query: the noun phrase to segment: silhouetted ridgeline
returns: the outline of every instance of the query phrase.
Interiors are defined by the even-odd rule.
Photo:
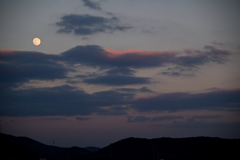
[[[9,135],[4,134],[0,134],[1,150],[1,159],[30,160],[30,159],[35,160],[45,159],[54,160],[67,160],[71,159],[76,160],[142,160],[155,160],[159,159],[170,160],[174,159],[178,160],[209,159],[213,160],[222,159],[226,160],[227,159],[240,159],[239,147],[240,145],[240,139],[226,139],[206,137],[178,138],[160,138],[154,139],[132,138],[127,138],[111,144],[104,148],[100,149],[96,147],[79,148],[79,147],[64,148],[60,147],[46,145],[25,137],[17,137]]]

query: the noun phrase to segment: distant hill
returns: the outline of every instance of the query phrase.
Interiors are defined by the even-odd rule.
[[[161,138],[153,139],[133,138],[129,138],[121,140],[106,147],[100,150],[96,153],[99,157],[103,157],[107,159],[121,160],[122,159],[126,160],[139,159],[144,160],[142,159],[155,160],[159,159],[170,160],[176,159],[179,160],[208,159],[214,160],[217,159],[227,159],[231,158],[236,159],[240,159],[239,152],[239,147],[240,143],[240,139],[226,139],[206,137],[195,137],[191,138]]]
[[[134,138],[127,138],[111,144],[108,146],[101,149],[96,147],[91,147],[81,148],[77,147],[65,148],[53,146],[46,145],[26,137],[17,137],[9,135],[4,134],[0,134],[1,155],[4,159],[25,160],[23,159],[32,160],[38,160],[41,158],[45,158],[49,160],[120,160],[157,160],[161,159],[168,160],[183,160],[222,159],[240,159],[239,150],[240,143],[240,139],[226,139],[211,137],[202,137],[180,138],[158,138],[154,139]]]
[[[91,152],[95,152],[100,150],[101,148],[90,146],[89,147],[85,147],[83,148]]]
[[[63,157],[67,157],[70,155],[78,156],[81,154],[89,154],[90,152],[84,149],[76,147],[68,148],[59,147],[47,145],[41,143],[26,137],[17,137],[10,135],[0,133],[0,143],[2,150],[1,156],[6,157],[6,159],[32,159],[47,158],[49,159]]]
[[[88,155],[92,152],[86,150],[86,149],[81,148],[77,147],[70,147],[72,148],[68,148],[52,156],[52,159],[73,159],[86,158],[86,155]]]

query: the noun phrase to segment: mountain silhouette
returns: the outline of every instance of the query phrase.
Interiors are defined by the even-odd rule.
[[[240,159],[239,152],[240,139],[226,139],[214,137],[201,137],[179,138],[157,138],[153,139],[137,138],[126,138],[111,144],[101,149],[96,147],[88,147],[84,148],[76,147],[66,148],[47,145],[41,143],[26,137],[17,137],[1,133],[0,136],[2,152],[1,156],[5,159],[24,160],[22,159],[33,160],[38,160],[42,158],[49,160],[120,160],[157,160],[161,159],[168,160],[181,160],[224,159]]]
[[[238,147],[237,147],[240,143],[240,139],[226,139],[207,137],[194,137],[190,138],[161,138],[153,139],[133,138],[129,138],[121,140],[106,147],[102,149],[96,153],[103,157],[116,160],[125,159],[125,160],[136,159],[152,159],[150,160],[165,159],[221,159],[233,157],[233,158],[240,157],[238,153]]]
[[[85,147],[83,148],[91,152],[95,152],[100,150],[101,148],[90,146],[89,147]]]
[[[52,159],[73,159],[86,158],[86,155],[89,155],[91,152],[85,149],[78,147],[70,147],[72,148],[68,148],[52,156]]]
[[[52,146],[46,145],[31,139],[27,137],[16,137],[14,136],[1,133],[0,136],[1,145],[3,150],[3,156],[6,157],[17,159],[25,159],[26,157],[29,159],[34,159],[40,157],[48,157],[52,155],[56,154],[64,150],[65,150],[65,148]]]

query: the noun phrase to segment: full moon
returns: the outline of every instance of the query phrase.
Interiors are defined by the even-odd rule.
[[[41,41],[39,38],[34,38],[33,40],[33,44],[37,46],[40,45]]]

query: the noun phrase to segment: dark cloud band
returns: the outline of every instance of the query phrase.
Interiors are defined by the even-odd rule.
[[[196,70],[197,67],[209,63],[219,63],[221,64],[227,61],[228,56],[231,52],[224,50],[219,50],[212,46],[205,46],[203,51],[195,50],[186,50],[182,52],[166,51],[148,51],[130,50],[122,52],[123,51],[110,51],[102,48],[96,45],[89,45],[85,46],[78,46],[71,49],[58,55],[52,55],[36,52],[4,51],[0,51],[0,60],[1,58],[0,68],[1,82],[0,87],[4,88],[9,87],[16,87],[30,80],[51,80],[67,78],[67,74],[71,71],[77,73],[75,65],[79,64],[92,67],[97,67],[100,69],[108,69],[105,73],[106,75],[91,77],[84,77],[82,82],[90,84],[113,85],[151,84],[150,78],[144,77],[135,77],[134,74],[136,71],[132,69],[158,67],[165,66],[169,64],[177,66],[178,70],[171,70],[159,73],[162,74],[172,76],[179,76],[190,77],[195,75],[192,73],[185,73],[181,70]],[[70,82],[74,82],[69,79],[67,80]],[[185,53],[185,55],[181,54]]]
[[[203,51],[195,50],[186,50],[181,52],[169,51],[130,51],[122,53],[116,53],[105,50],[99,46],[91,45],[86,46],[78,46],[67,51],[62,53],[61,55],[65,60],[66,62],[73,63],[80,63],[91,66],[106,67],[126,67],[139,68],[154,67],[158,67],[163,66],[167,64],[172,64],[184,67],[193,68],[213,62],[218,63],[222,63],[226,62],[228,57],[232,52],[224,50],[219,50],[212,46],[205,46]],[[187,55],[181,55],[185,53]]]
[[[212,110],[224,108],[227,109],[235,108],[239,110],[240,105],[240,89],[235,89],[237,90],[222,91],[222,90],[205,93],[192,94],[188,93],[181,92],[164,94],[159,94],[158,96],[146,98],[139,99],[135,101],[134,102],[131,106],[133,108],[141,112],[158,111],[168,110],[169,111],[190,110],[196,110],[207,109]]]
[[[1,91],[0,94],[0,116],[35,116],[58,115],[74,116],[75,115],[89,115],[93,114],[104,115],[126,115],[128,110],[131,109],[141,112],[166,111],[170,111],[172,112],[182,110],[200,110],[204,109],[211,110],[240,110],[240,89],[230,90],[221,90],[210,92],[193,94],[181,92],[177,93],[168,93],[156,95],[155,97],[140,98],[136,99],[136,93],[121,92],[112,90],[97,92],[91,94],[87,93],[83,90],[79,90],[78,88],[65,85],[51,88],[37,88]],[[167,120],[180,119],[183,117],[157,117],[150,119],[147,117],[129,117],[128,122],[147,121],[158,121]],[[194,117],[195,119],[208,118],[212,118],[210,117]]]
[[[151,83],[150,78],[141,77],[137,77],[122,75],[108,75],[106,76],[100,76],[95,78],[91,78],[83,80],[83,82],[90,84],[94,84],[111,85],[121,86],[124,85],[128,85],[145,84],[149,84]]]
[[[56,25],[57,26],[61,28],[56,32],[61,33],[72,33],[72,32],[76,35],[84,35],[82,36],[88,35],[92,35],[98,33],[111,33],[115,31],[124,31],[133,28],[132,26],[126,25],[122,25],[120,24],[120,20],[116,17],[107,18],[105,17],[93,16],[88,14],[80,15],[73,14],[69,15],[66,15],[62,17],[61,16],[61,21],[55,23]]]

